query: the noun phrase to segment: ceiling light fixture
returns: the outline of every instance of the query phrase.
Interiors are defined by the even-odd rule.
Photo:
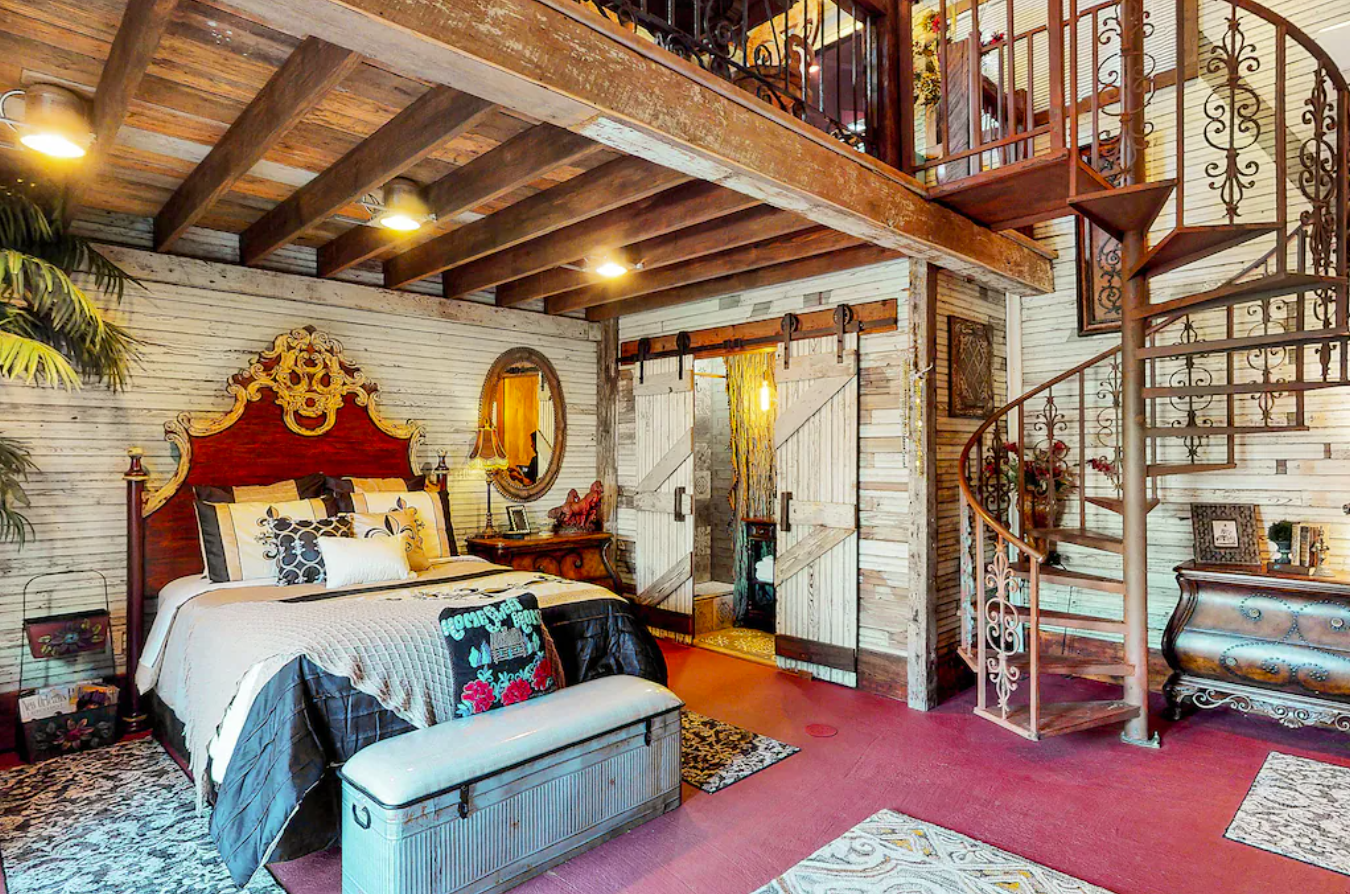
[[[420,186],[411,179],[400,177],[387,182],[383,190],[382,210],[377,218],[377,222],[384,228],[400,232],[411,232],[420,229],[430,216],[429,208],[422,196]]]
[[[0,120],[20,134],[19,142],[28,148],[53,158],[68,160],[78,159],[86,155],[93,138],[84,100],[76,93],[66,88],[49,84],[36,84],[26,89],[11,90],[0,96]],[[22,120],[9,117],[4,112],[4,106],[10,99],[24,97],[24,114]]]

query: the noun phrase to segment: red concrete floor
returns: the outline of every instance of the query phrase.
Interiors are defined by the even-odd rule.
[[[776,672],[771,668],[700,649],[666,646],[673,688],[693,709],[803,747],[801,753],[711,796],[685,785],[683,807],[517,888],[523,894],[606,894],[610,892],[747,894],[879,809],[890,808],[955,830],[1122,894],[1348,894],[1350,878],[1224,839],[1224,831],[1270,750],[1277,750],[1350,767],[1350,738],[1322,730],[1288,731],[1270,722],[1210,711],[1171,727],[1162,723],[1163,749],[1156,751],[1121,745],[1115,732],[1102,729],[1032,744],[970,715],[973,691],[929,713],[915,712],[893,701]],[[331,857],[290,863],[278,873],[293,894],[335,894],[340,888],[337,861]],[[1085,698],[1111,689],[1088,681],[1066,681],[1049,699]],[[834,738],[810,738],[803,729],[814,722],[839,728]]]

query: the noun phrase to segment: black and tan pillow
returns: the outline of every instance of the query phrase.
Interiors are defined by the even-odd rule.
[[[388,536],[399,537],[403,539],[411,571],[425,571],[429,566],[423,539],[423,525],[415,508],[409,507],[386,513],[352,513],[342,516],[351,520],[354,537],[361,538]]]
[[[284,586],[325,582],[326,576],[323,555],[318,542],[320,537],[353,537],[353,525],[351,516],[340,515],[335,517],[307,520],[285,517],[268,519],[268,524],[275,541],[275,566],[277,581]]]
[[[426,475],[420,475],[407,478],[390,477],[378,478],[348,477],[328,477],[324,479],[324,486],[328,492],[336,496],[358,493],[408,491],[421,491],[426,489]]]
[[[337,503],[340,511],[368,514],[384,514],[410,508],[416,510],[416,522],[426,560],[432,561],[457,555],[457,548],[447,511],[443,493],[423,490],[358,492],[336,495]]]
[[[325,490],[325,479],[322,474],[316,473],[304,477],[284,480],[265,485],[223,486],[199,485],[193,487],[196,500],[213,503],[278,502],[289,502],[323,497]]]
[[[269,524],[269,520],[287,517],[299,520],[316,520],[334,515],[332,499],[307,499],[293,501],[217,503],[197,501],[195,505],[207,574],[213,582],[259,579],[276,579],[276,543]]]

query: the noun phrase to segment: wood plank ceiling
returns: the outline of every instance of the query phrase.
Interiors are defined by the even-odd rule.
[[[450,86],[418,82],[379,67],[349,49],[283,34],[198,0],[0,0],[0,91],[37,83],[64,84],[91,100],[95,149],[64,175],[76,218],[93,210],[153,219],[155,249],[172,250],[194,226],[238,235],[240,262],[254,265],[291,243],[316,249],[317,276],[350,276],[354,269],[382,271],[384,283],[393,289],[440,278],[446,298],[494,296],[498,304],[609,319],[617,315],[892,258],[897,255],[719,186],[631,157]],[[401,234],[376,227],[361,200],[397,175],[416,180],[435,219],[415,233]],[[610,281],[584,269],[586,258],[614,255],[641,268]],[[31,174],[34,161],[9,133],[0,133],[0,163]]]

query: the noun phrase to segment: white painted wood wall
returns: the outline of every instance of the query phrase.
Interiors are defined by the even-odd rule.
[[[0,544],[0,691],[15,688],[21,632],[19,599],[25,582],[42,571],[95,568],[109,577],[120,654],[124,608],[126,447],[144,446],[152,486],[170,476],[175,464],[161,427],[177,413],[222,411],[233,403],[224,392],[225,380],[282,331],[310,323],[340,339],[350,359],[381,387],[382,406],[389,417],[424,421],[429,436],[422,460],[434,464],[437,450],[447,450],[452,468],[462,466],[472,445],[481,382],[493,360],[505,349],[525,344],[541,350],[557,367],[568,408],[568,442],[563,467],[552,492],[527,506],[533,525],[546,525],[544,513],[574,487],[584,492],[596,475],[596,350],[599,329],[584,322],[312,278],[116,248],[108,253],[144,283],[145,289],[133,288],[113,315],[144,342],[144,359],[128,391],[116,395],[91,387],[75,393],[11,384],[0,385],[0,432],[26,440],[40,469],[28,483],[36,539],[23,549]],[[452,518],[461,541],[482,527],[485,491],[482,481],[452,480]],[[63,681],[108,673],[106,659],[75,662],[33,662],[24,682]],[[93,586],[46,592],[29,615],[101,606],[102,594]],[[507,501],[497,495],[493,504],[500,525]]]
[[[777,318],[788,312],[801,313],[842,303],[856,304],[888,298],[898,298],[898,330],[863,336],[860,347],[859,444],[859,491],[861,531],[858,540],[859,590],[859,649],[891,658],[904,656],[908,609],[907,570],[908,508],[907,473],[903,459],[902,402],[902,373],[910,361],[907,317],[908,261],[901,260],[621,318],[619,335],[623,341],[687,330]],[[619,444],[619,483],[630,491],[637,480],[636,435],[632,396],[633,368],[625,366],[620,381]],[[626,497],[620,504],[615,529],[620,539],[621,573],[630,576],[637,517]]]

